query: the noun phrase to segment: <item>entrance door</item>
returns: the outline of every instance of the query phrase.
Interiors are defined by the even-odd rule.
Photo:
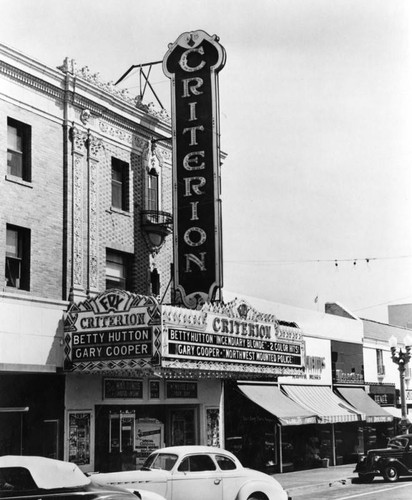
[[[190,445],[196,444],[196,434],[195,409],[172,409],[170,415],[170,422],[171,430],[170,432],[171,446]]]
[[[43,420],[43,456],[46,457],[56,459],[60,459],[59,452],[59,420]]]

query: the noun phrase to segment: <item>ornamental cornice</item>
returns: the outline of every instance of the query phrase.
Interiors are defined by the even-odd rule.
[[[147,140],[144,139],[131,132],[127,131],[123,129],[110,124],[106,121],[102,120],[99,120],[99,127],[102,132],[115,139],[128,144],[129,146],[137,148],[144,149],[147,144]]]
[[[164,108],[159,111],[152,102],[146,105],[142,101],[140,96],[134,97],[130,96],[128,89],[118,89],[112,81],[108,82],[102,81],[99,73],[94,73],[86,66],[79,68],[75,60],[66,57],[62,65],[56,68],[66,74],[70,74],[75,77],[81,79],[102,91],[107,93],[116,98],[146,113],[152,117],[167,123],[171,123],[171,119],[167,112]]]
[[[34,76],[7,63],[3,61],[0,61],[0,73],[11,79],[16,81],[23,85],[34,89],[47,95],[58,99],[63,100],[64,96],[64,91],[57,87],[48,83],[41,79]]]
[[[162,315],[163,321],[169,324],[173,324],[192,327],[202,327],[206,326],[207,313],[196,310],[185,309],[172,306],[162,306]]]

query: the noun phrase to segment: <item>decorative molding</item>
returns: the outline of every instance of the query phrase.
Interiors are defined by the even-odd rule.
[[[88,241],[89,249],[89,259],[88,263],[89,273],[89,292],[92,290],[96,292],[98,288],[98,248],[99,250],[98,241],[99,241],[98,234],[98,157],[103,148],[103,142],[99,139],[92,135],[89,135],[88,143],[89,149],[89,205],[88,209],[89,229],[89,237]]]
[[[83,182],[82,157],[77,154],[74,154],[73,159],[73,263],[73,286],[78,286],[83,287]]]
[[[87,140],[89,152],[89,157],[94,160],[97,161],[101,151],[104,149],[103,141],[100,139],[92,135],[89,135]]]
[[[80,118],[81,122],[85,125],[89,122],[91,117],[91,113],[89,109],[83,109],[80,114]]]
[[[128,89],[118,89],[113,82],[103,82],[100,77],[100,73],[92,73],[88,66],[86,66],[79,68],[75,60],[66,57],[62,65],[56,68],[66,74],[70,74],[85,81],[103,91],[143,111],[149,115],[157,119],[167,123],[171,123],[171,119],[167,112],[164,108],[159,111],[156,108],[154,103],[143,104],[140,96],[134,97],[130,96]]]
[[[25,86],[32,88],[47,95],[58,99],[63,100],[64,96],[64,91],[56,86],[50,84],[41,79],[34,76],[28,73],[8,64],[3,61],[0,61],[0,73],[1,73]]]
[[[112,137],[133,147],[142,149],[146,146],[147,148],[147,141],[130,132],[128,132],[122,129],[109,124],[101,119],[99,122],[99,127],[102,132]]]
[[[70,138],[72,142],[73,146],[73,152],[81,155],[85,153],[86,142],[88,138],[86,133],[75,127],[70,128]]]

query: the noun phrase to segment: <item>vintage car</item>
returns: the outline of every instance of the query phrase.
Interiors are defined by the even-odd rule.
[[[92,479],[96,482],[103,485],[115,485],[132,490],[140,487],[157,493],[169,500],[266,500],[289,500],[286,492],[274,478],[264,473],[249,469],[243,467],[239,461],[231,452],[218,448],[192,445],[190,446],[173,446],[157,450],[150,454],[140,470],[92,474]]]
[[[28,456],[1,456],[0,461],[0,499],[30,499],[54,500],[58,497],[68,500],[82,499],[95,500],[136,500],[136,496],[142,500],[162,500],[162,497],[151,492],[141,491],[137,488],[133,493],[122,488],[111,486],[104,486],[95,483],[80,470],[76,464],[42,457]]]
[[[359,480],[362,482],[371,482],[375,476],[382,476],[386,482],[394,482],[398,480],[400,476],[405,476],[412,475],[412,434],[406,434],[397,436],[389,439],[387,447],[382,449],[370,449],[367,454],[360,457],[354,472],[358,473]]]

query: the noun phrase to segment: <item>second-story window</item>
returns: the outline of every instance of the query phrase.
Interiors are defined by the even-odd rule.
[[[7,225],[6,232],[6,253],[5,272],[6,286],[24,290],[30,290],[30,232],[28,229],[17,227],[18,226]]]
[[[25,124],[11,118],[7,118],[7,174],[17,177],[25,181],[30,182],[31,180],[31,127]]]
[[[130,274],[130,258],[125,254],[111,250],[106,250],[106,289],[116,288],[125,290],[129,290]]]
[[[112,207],[124,211],[129,211],[129,164],[116,158],[112,158]]]

